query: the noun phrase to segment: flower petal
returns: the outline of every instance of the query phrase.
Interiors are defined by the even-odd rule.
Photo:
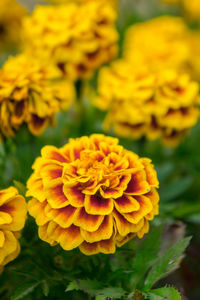
[[[69,201],[66,197],[63,191],[63,185],[62,180],[58,178],[59,179],[52,180],[49,184],[45,186],[46,198],[48,202],[52,208],[61,208],[66,206],[69,205]]]
[[[66,185],[63,186],[63,191],[65,195],[68,199],[70,204],[75,207],[82,207],[84,206],[84,202],[85,196],[80,189],[80,185],[75,185],[70,187]]]
[[[152,164],[151,165],[151,160],[146,158],[142,158],[144,159],[141,159],[144,166],[145,172],[146,172],[147,182],[148,182],[150,186],[157,187],[159,186],[159,182],[157,176],[157,174]]]
[[[145,216],[152,211],[153,207],[151,201],[146,197],[141,195],[139,196],[135,196],[140,205],[140,209],[137,211],[129,213],[124,213],[123,216],[130,222],[134,224],[136,224]]]
[[[54,220],[55,224],[56,223],[63,228],[67,228],[71,226],[74,220],[74,217],[76,210],[77,209],[70,205],[67,205],[69,206],[63,208],[57,209],[53,209],[49,206],[50,207],[46,208],[45,213],[49,219]]]
[[[24,226],[26,218],[27,208],[27,206],[24,197],[20,195],[18,195],[13,198],[11,198],[11,201],[7,202],[7,203],[0,207],[0,211],[10,215],[12,219],[12,222],[8,223],[10,224],[1,225],[1,228],[8,230],[15,231],[21,230]]]
[[[97,230],[101,224],[104,218],[104,216],[96,215],[91,215],[86,212],[84,207],[77,209],[75,216],[74,223],[77,226],[81,227],[81,228],[90,232],[93,232]]]
[[[85,230],[81,229],[81,234],[85,241],[91,243],[103,240],[110,239],[113,233],[113,218],[110,214],[109,216],[105,216],[103,221],[97,231],[93,232],[89,232]]]
[[[146,182],[146,178],[144,170],[140,171],[139,171],[132,175],[132,177],[125,192],[126,194],[133,195],[139,195],[144,194],[150,191],[150,187],[147,181]]]
[[[114,240],[111,238],[112,239],[104,240],[103,240],[99,242],[98,243],[99,252],[106,254],[114,254],[116,249]]]
[[[65,163],[69,162],[69,159],[62,153],[61,152],[59,149],[53,146],[45,146],[44,148],[43,146],[41,153],[43,158],[45,158],[61,162],[61,163]]]
[[[148,233],[149,229],[149,223],[145,218],[144,223],[143,227],[137,232],[137,235],[140,239],[143,238],[144,234],[147,233]]]
[[[18,193],[17,189],[13,187],[10,187],[6,189],[0,191],[0,205],[2,205],[8,201],[11,199],[9,198],[11,198],[18,194]]]
[[[29,214],[35,218],[36,220],[37,225],[40,226],[44,225],[46,223],[51,219],[49,218],[48,218],[44,212],[46,205],[48,205],[47,201],[46,201],[42,203],[37,200],[38,199],[32,198],[28,203],[28,208]]]
[[[73,225],[72,224],[69,228],[63,229],[62,228],[62,232],[59,237],[57,241],[60,243],[61,247],[65,250],[71,250],[79,246],[83,241],[83,239],[80,233],[80,228]]]
[[[131,196],[125,195],[123,195],[123,196],[114,200],[115,206],[118,211],[122,213],[127,213],[135,211],[138,211],[140,207],[140,205],[136,199]]]
[[[93,255],[98,253],[99,251],[98,247],[98,243],[97,242],[95,243],[87,243],[85,240],[79,247],[80,250],[83,254],[88,255]]]
[[[113,199],[104,199],[103,197],[96,195],[86,195],[85,198],[85,209],[88,214],[97,215],[107,215],[111,213],[113,209]]]

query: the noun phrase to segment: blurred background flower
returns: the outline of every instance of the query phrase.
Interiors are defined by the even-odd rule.
[[[0,2],[0,52],[4,52],[10,50],[16,49],[21,47],[21,37],[22,21],[23,17],[27,14],[27,10],[15,0],[3,0],[1,1]]]
[[[19,232],[24,226],[27,212],[25,198],[18,194],[17,188],[12,187],[8,188],[0,191],[0,272],[3,271],[3,267],[8,263],[13,260],[17,257],[20,251],[20,245],[17,239],[21,236]]]
[[[1,127],[0,131],[1,137],[5,136],[7,137],[15,135],[15,131],[19,129],[25,122],[32,134],[39,135],[48,125],[53,125],[55,121],[54,117],[57,112],[68,109],[70,105],[75,98],[75,91],[72,83],[66,80],[62,81],[56,81],[57,72],[50,68],[44,67],[35,60],[26,55],[21,54],[15,57],[11,57],[5,64],[0,74],[0,119]]]
[[[91,1],[80,5],[75,2],[71,2],[62,6],[37,6],[30,17],[26,17],[24,24],[24,38],[25,48],[29,55],[33,55],[48,64],[55,64],[60,70],[62,74],[68,78],[75,80],[80,78],[91,77],[94,71],[103,64],[111,60],[116,56],[118,47],[117,43],[118,39],[118,34],[115,25],[117,15],[116,11],[110,4],[96,1]]]

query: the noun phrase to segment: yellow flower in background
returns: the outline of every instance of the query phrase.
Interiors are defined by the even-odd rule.
[[[43,61],[57,65],[64,75],[75,80],[84,77],[90,77],[96,69],[104,63],[108,62],[116,55],[118,46],[117,47],[118,35],[115,25],[117,14],[110,4],[93,1],[84,3],[80,5],[76,3],[69,3],[65,5],[53,6],[37,6],[31,16],[26,18],[24,25],[24,32],[25,46],[30,55],[33,55]]]
[[[182,0],[182,4],[186,14],[192,19],[199,21],[200,21],[200,1],[198,0]]]
[[[94,134],[89,137],[83,137],[71,140],[63,147],[59,149],[52,146],[45,146],[41,152],[41,157],[37,158],[33,166],[33,173],[27,183],[28,190],[27,195],[32,197],[28,204],[29,213],[34,217],[39,228],[39,237],[51,245],[60,244],[63,249],[70,250],[79,247],[82,252],[87,255],[95,254],[99,252],[106,253],[114,253],[116,246],[121,246],[135,236],[142,238],[149,230],[149,222],[158,212],[159,195],[157,191],[158,183],[156,172],[149,158],[139,158],[136,154],[125,149],[118,144],[118,139],[98,134]]]
[[[20,46],[21,36],[22,23],[22,19],[27,13],[27,12],[24,7],[23,7],[15,0],[1,0],[0,3],[0,51],[2,51],[12,49],[17,47]]]
[[[195,82],[191,81],[187,74],[181,74],[173,70],[163,70],[159,72],[153,72],[146,69],[134,69],[130,64],[122,60],[113,63],[111,67],[104,67],[101,71],[99,76],[98,89],[99,95],[95,100],[95,105],[101,109],[109,111],[104,123],[104,128],[107,132],[111,127],[117,135],[124,137],[137,139],[145,136],[151,140],[161,138],[166,145],[171,146],[176,146],[187,132],[192,127],[197,123],[199,115],[198,100],[199,85]]]
[[[190,55],[185,63],[184,69],[190,74],[192,78],[198,81],[200,81],[200,30],[190,30],[188,33],[187,38],[187,42],[190,49]]]
[[[112,7],[117,7],[117,4],[118,0],[45,0],[47,1],[58,4],[62,4],[72,2],[76,2],[82,4],[82,3],[91,2],[101,2],[108,3],[112,5],[114,6]]]
[[[27,123],[27,125],[32,134],[37,135],[41,134],[46,127],[54,123],[55,123],[55,113],[68,109],[68,108],[75,97],[75,92],[73,84],[66,80],[63,81],[49,80],[57,75],[57,73],[42,66],[36,61],[25,55],[20,55],[15,57],[11,57],[6,63],[0,73],[0,137],[6,136],[6,137],[15,135],[15,131],[18,130],[23,123]]]
[[[25,199],[20,195],[18,193],[17,189],[13,187],[8,188],[0,191],[0,272],[2,271],[4,266],[9,262],[15,259],[18,255],[20,251],[20,245],[18,239],[20,235],[19,231],[23,229],[25,223],[27,211]]]
[[[147,66],[154,70],[161,69],[164,67],[171,68],[178,68],[182,67],[182,64],[187,60],[190,53],[186,39],[188,29],[181,18],[177,17],[169,16],[161,16],[148,21],[136,24],[132,26],[127,30],[124,47],[124,57],[135,66]]]

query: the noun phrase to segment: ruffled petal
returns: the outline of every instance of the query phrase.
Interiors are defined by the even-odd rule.
[[[121,213],[127,213],[135,211],[138,211],[140,207],[140,205],[136,199],[131,196],[125,195],[123,195],[123,196],[114,200],[115,206],[117,210]]]
[[[74,220],[75,212],[76,212],[76,208],[75,208],[70,205],[67,205],[69,206],[63,208],[57,209],[53,209],[49,206],[45,209],[45,213],[49,219],[54,220],[55,224],[56,223],[63,228],[67,228],[71,226]]]
[[[84,206],[84,202],[85,196],[80,189],[81,188],[79,184],[75,185],[70,187],[66,185],[63,186],[63,191],[65,195],[68,199],[70,204],[75,207],[82,207]]]
[[[136,224],[145,216],[152,211],[153,207],[151,201],[146,197],[141,195],[139,196],[135,196],[140,205],[140,209],[137,211],[129,213],[124,213],[123,215],[127,220],[128,221],[134,224]]]
[[[125,192],[126,194],[133,195],[141,195],[146,193],[150,191],[150,187],[147,181],[146,180],[146,176],[144,171],[138,171],[137,173],[133,174],[131,179]]]
[[[97,215],[107,215],[111,213],[113,209],[114,205],[113,204],[113,199],[104,199],[103,197],[96,195],[86,195],[85,198],[85,209],[88,214]]]
[[[105,216],[103,221],[97,231],[93,232],[89,232],[85,230],[81,229],[81,234],[85,241],[91,243],[99,241],[104,240],[110,239],[113,233],[113,218],[110,214],[109,216]]]
[[[75,225],[80,227],[81,228],[90,232],[93,232],[97,230],[101,224],[104,218],[104,216],[96,215],[92,215],[88,214],[85,210],[85,208],[78,208],[76,212],[74,222]]]
[[[48,202],[52,208],[58,208],[67,207],[65,206],[69,205],[69,201],[66,197],[63,191],[63,185],[62,180],[58,178],[50,182],[49,181],[48,187],[46,184],[45,189],[46,198]]]
[[[57,161],[62,163],[66,163],[70,161],[69,160],[64,154],[59,151],[59,149],[53,146],[45,146],[44,148],[43,146],[41,153],[43,158],[45,158]]]

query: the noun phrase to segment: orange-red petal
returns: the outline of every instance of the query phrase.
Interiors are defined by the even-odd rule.
[[[97,215],[107,215],[111,213],[113,209],[113,199],[106,199],[98,195],[86,195],[85,198],[85,209],[88,214]]]
[[[153,207],[151,201],[146,197],[142,195],[138,196],[135,196],[140,205],[140,209],[137,211],[129,213],[124,213],[123,216],[130,222],[134,224],[136,224],[145,216],[152,211]]]
[[[104,216],[96,215],[91,215],[86,212],[84,207],[80,208],[78,208],[75,215],[74,224],[79,227],[90,232],[93,232],[97,230],[101,224],[104,218]]]
[[[110,239],[113,233],[113,218],[110,214],[109,216],[105,216],[103,221],[97,231],[93,232],[89,232],[85,230],[81,229],[81,234],[85,241],[90,243],[97,242],[103,240]]]
[[[132,175],[132,177],[129,183],[125,192],[126,193],[132,195],[141,195],[146,193],[150,191],[150,187],[147,181],[146,180],[146,176],[144,170],[140,171],[139,171]]]
[[[139,210],[140,206],[140,205],[136,199],[131,196],[127,195],[123,195],[123,196],[118,198],[114,200],[115,206],[118,211],[122,213],[127,213]]]

